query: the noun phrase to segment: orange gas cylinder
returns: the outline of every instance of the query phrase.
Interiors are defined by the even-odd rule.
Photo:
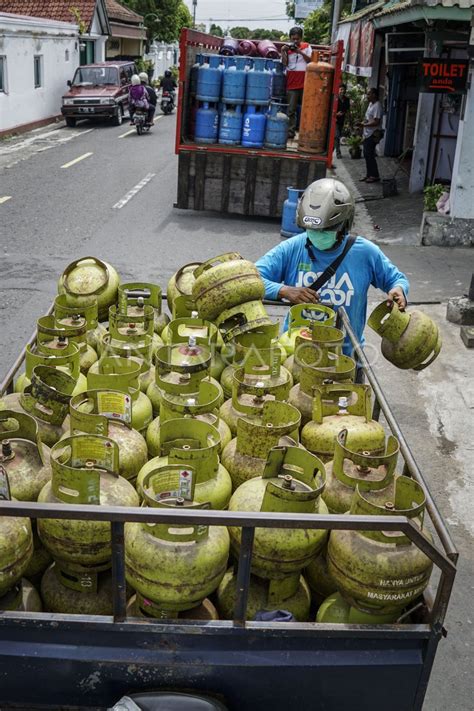
[[[313,51],[312,59],[306,68],[298,142],[298,150],[310,153],[324,153],[326,149],[328,128],[328,121],[331,99],[334,69],[330,63],[323,61],[319,61],[319,55],[318,51]]]

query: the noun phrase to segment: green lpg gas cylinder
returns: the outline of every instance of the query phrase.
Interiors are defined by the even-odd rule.
[[[193,342],[197,346],[205,346],[210,348],[211,354],[211,358],[210,375],[219,382],[225,364],[220,352],[223,345],[222,338],[215,324],[198,318],[197,312],[193,312],[191,317],[183,317],[174,319],[168,324],[165,343],[171,345]]]
[[[192,297],[192,291],[195,280],[194,271],[203,263],[199,262],[194,262],[182,266],[170,279],[167,286],[167,297],[168,307],[172,315],[172,319],[183,317],[190,316],[192,312],[197,310]]]
[[[301,352],[306,354],[308,363],[316,367],[323,367],[325,362],[327,368],[331,365],[329,353],[341,356],[344,342],[344,333],[341,329],[314,321],[311,326],[310,334],[309,338],[307,330],[303,335],[296,335],[294,353],[288,357],[284,364],[288,368],[292,374],[295,382],[299,382],[301,375],[302,365],[300,356]],[[308,350],[310,345],[313,350]]]
[[[38,535],[36,521],[33,519],[31,523],[33,535],[33,553],[26,569],[25,570],[24,575],[33,585],[38,586],[45,571],[53,561],[49,552],[43,545]]]
[[[120,279],[116,270],[109,264],[94,257],[84,257],[68,265],[61,276],[58,285],[58,294],[65,294],[68,304],[75,306],[88,306],[97,300],[99,321],[107,320],[109,307],[116,301]]]
[[[255,356],[255,362],[253,356],[246,359],[245,366],[234,371],[232,399],[222,405],[219,412],[222,419],[227,423],[233,436],[237,435],[237,425],[239,417],[249,417],[260,414],[265,401],[286,401],[289,396],[291,385],[291,377],[287,370],[281,369],[278,356],[278,351],[273,351],[278,360],[265,363],[261,357],[265,358],[267,352],[269,361],[273,352],[260,350]]]
[[[349,530],[333,530],[330,535],[328,547],[328,569],[342,595],[355,607],[382,615],[400,611],[423,593],[428,583],[433,563],[404,533],[388,530],[361,531]],[[431,537],[424,526],[425,495],[420,485],[409,477],[401,476],[395,481],[393,495],[383,503],[370,501],[358,486],[353,496],[350,515],[406,516],[430,542]]]
[[[98,354],[101,338],[106,329],[98,320],[98,307],[97,298],[93,298],[92,302],[88,305],[79,306],[75,306],[68,304],[66,294],[61,294],[55,297],[54,304],[54,315],[55,319],[60,325],[64,322],[66,325],[72,323],[73,318],[78,317],[86,319],[87,329],[87,342]]]
[[[107,437],[116,442],[119,448],[119,475],[129,481],[134,483],[139,471],[148,460],[148,453],[145,439],[138,431],[132,428],[133,404],[131,395],[119,391],[100,389],[89,390],[73,398],[70,403],[70,413],[67,434],[95,434]]]
[[[128,601],[127,608],[127,617],[133,617],[146,618],[150,620],[157,619],[166,619],[170,613],[162,609],[160,605],[145,597],[141,594],[137,593]],[[200,620],[207,621],[218,620],[219,616],[215,607],[209,599],[205,598],[200,604],[195,607],[188,610],[177,611],[173,611],[174,617],[180,619]]]
[[[319,386],[329,381],[334,382],[353,382],[357,365],[353,359],[347,356],[330,352],[310,342],[306,342],[299,345],[294,358],[299,371],[299,381],[291,390],[288,401],[300,410],[302,417],[302,427],[311,420],[312,414],[314,388]]]
[[[17,585],[0,598],[0,611],[31,612],[43,612],[43,607],[42,602],[39,594],[32,583],[27,578],[22,578]]]
[[[374,454],[383,453],[385,445],[385,433],[383,427],[376,421],[371,419],[371,391],[368,385],[345,383],[333,383],[314,387],[314,393],[312,419],[303,428],[301,435],[302,444],[310,451],[314,453],[325,461],[332,459],[337,435],[343,428],[348,430],[346,445],[356,452],[368,451]]]
[[[270,451],[262,477],[254,478],[242,484],[233,494],[229,506],[229,511],[244,511],[251,512],[260,511],[327,514],[327,508],[321,497],[325,482],[325,472],[323,463],[315,456],[298,447],[276,447]],[[256,528],[252,556],[252,572],[260,577],[268,579],[278,579],[300,572],[323,546],[327,538],[327,531],[315,529]],[[237,555],[240,548],[242,529],[238,527],[229,527],[232,552]]]
[[[252,574],[250,581],[246,616],[246,620],[254,620],[258,611],[269,611],[284,610],[290,612],[295,617],[296,621],[303,622],[309,619],[311,599],[309,588],[303,576],[295,575],[279,580],[265,580]],[[237,577],[235,569],[231,566],[224,576],[217,591],[217,605],[221,619],[233,619],[237,594]]]
[[[145,436],[147,429],[153,418],[152,404],[146,394],[141,392],[139,381],[141,366],[133,357],[123,358],[119,356],[103,356],[89,371],[87,378],[88,389],[96,390],[98,389],[117,390],[131,396],[132,402],[132,418],[131,423],[133,428]]]
[[[74,380],[76,384],[72,394],[78,394],[87,389],[87,380],[85,375],[80,372],[80,352],[77,344],[69,342],[61,336],[53,344],[51,348],[44,345],[38,342],[33,345],[27,345],[25,351],[25,372],[19,376],[15,384],[14,389],[15,393],[21,393],[30,385],[33,371],[36,366],[41,365],[56,368],[69,374]]]
[[[222,312],[244,303],[264,299],[264,285],[256,266],[251,262],[242,258],[239,253],[226,253],[206,261],[194,270],[195,281],[192,290],[193,299],[196,304],[200,317],[212,321],[218,317]]]
[[[156,457],[160,455],[160,424],[171,419],[186,417],[198,419],[216,427],[220,436],[220,452],[230,441],[232,437],[229,427],[219,415],[218,405],[221,400],[221,392],[217,385],[207,379],[197,382],[198,392],[187,392],[187,384],[168,384],[168,389],[162,389],[161,399],[160,416],[154,419],[148,428],[146,437],[148,452],[151,457]]]
[[[333,460],[326,464],[326,470],[327,478],[323,498],[328,507],[330,513],[344,513],[350,510],[353,495],[357,485],[365,497],[373,501],[383,501],[393,497],[393,487],[396,475],[395,471],[399,450],[398,440],[394,436],[389,436],[383,453],[372,455],[369,451],[355,452],[346,446],[348,432],[345,428],[336,437]]]
[[[24,574],[33,553],[33,539],[30,519],[21,517],[0,516],[0,598],[17,584]],[[11,500],[8,478],[4,468],[0,465],[0,499]]]
[[[197,503],[209,502],[213,509],[227,509],[232,490],[232,484],[229,473],[219,461],[220,439],[218,430],[210,424],[196,419],[184,418],[166,420],[160,427],[160,456],[152,459],[141,468],[136,483],[138,494],[143,497],[144,480],[152,469],[169,465],[180,465],[185,473],[189,467],[193,467],[195,474],[195,485],[194,498]]]
[[[297,444],[299,433],[300,414],[296,408],[284,402],[269,401],[263,403],[259,414],[253,414],[249,417],[239,417],[237,424],[237,436],[225,448],[222,454],[222,463],[231,475],[234,490],[249,479],[262,476],[265,469],[267,458],[271,449],[276,446],[292,446]]]
[[[343,597],[340,593],[334,592],[322,602],[318,610],[316,621],[320,623],[335,624],[367,624],[371,625],[376,624],[390,624],[396,622],[400,614],[400,610],[384,614],[377,614],[369,610],[365,611],[361,609],[351,606]]]
[[[162,291],[160,286],[156,284],[145,282],[130,282],[119,285],[118,292],[118,307],[120,312],[127,312],[133,315],[139,315],[144,305],[152,306],[154,312],[154,332],[159,336],[169,321],[169,316],[162,311]]]
[[[423,312],[416,310],[410,312],[400,311],[395,301],[388,304],[386,300],[377,306],[368,319],[368,325],[382,337],[382,353],[387,360],[402,369],[422,370],[430,365],[438,357],[442,344],[441,337],[438,326]]]
[[[156,353],[155,380],[148,388],[147,394],[151,401],[155,417],[160,414],[161,397],[163,391],[173,392],[176,386],[180,386],[182,392],[196,393],[199,389],[199,382],[204,378],[209,376],[211,363],[211,351],[208,345],[198,345],[191,336],[188,342],[160,348]],[[217,386],[221,394],[221,402],[223,398],[222,389],[217,381],[211,378],[211,382]]]
[[[244,367],[248,358],[253,356],[254,360],[260,359],[261,362],[263,358],[261,351],[270,352],[270,360],[266,361],[275,364],[278,358],[281,365],[285,357],[286,353],[278,341],[279,323],[274,323],[269,326],[265,326],[236,336],[234,340],[226,345],[226,347],[222,352],[223,357],[228,364],[221,375],[220,381],[223,388],[226,399],[232,397],[233,376],[235,371],[240,368]]]
[[[86,571],[76,573],[64,570],[55,562],[44,573],[41,583],[41,593],[46,611],[55,613],[93,615],[113,615],[113,586],[112,575],[110,571],[98,573]]]
[[[281,335],[280,340],[281,345],[285,348],[286,353],[289,357],[294,353],[297,337],[307,340],[311,340],[312,336],[312,325],[314,321],[321,325],[332,326],[335,324],[336,314],[334,310],[329,306],[321,304],[309,304],[297,304],[290,307],[288,315],[288,330]]]
[[[23,413],[17,413],[11,410],[0,411],[0,465],[7,474],[10,486],[11,496],[19,501],[36,501],[41,490],[51,477],[51,469],[49,463],[49,448],[41,442],[37,422],[30,416]]]
[[[127,582],[143,597],[155,603],[155,616],[174,618],[178,612],[194,608],[217,588],[226,571],[229,551],[229,535],[225,526],[189,525],[171,521],[167,523],[125,523],[125,561]],[[148,506],[180,511],[206,507],[193,501],[194,478],[192,468],[188,469],[189,476],[184,479],[182,465],[161,467],[151,471],[143,480],[143,492]]]
[[[21,393],[12,393],[5,396],[0,400],[0,411],[3,407],[14,411],[30,415],[35,419],[42,442],[49,447],[53,446],[61,437],[63,432],[62,426],[68,412],[70,398],[76,386],[75,380],[69,375],[55,368],[38,365],[33,370],[30,385]]]
[[[255,300],[246,302],[220,312],[219,316],[214,320],[221,334],[224,343],[229,343],[245,333],[273,325],[273,321],[269,316],[261,300]]]
[[[311,591],[311,595],[313,600],[318,606],[330,595],[337,592],[337,586],[330,574],[328,569],[327,558],[327,546],[326,544],[311,561],[304,571],[304,575]]]
[[[69,437],[57,443],[51,450],[52,479],[42,490],[38,499],[40,503],[89,504],[115,506],[138,506],[139,502],[138,494],[130,483],[118,474],[119,468],[119,449],[117,443],[103,436],[82,434]],[[109,522],[89,520],[42,519],[38,521],[38,532],[42,542],[60,566],[69,572],[99,572],[105,570],[110,566],[111,552],[111,528]]]
[[[83,374],[87,374],[88,369],[98,358],[96,351],[88,344],[87,337],[87,323],[86,319],[78,314],[74,314],[70,317],[65,317],[58,321],[54,315],[43,316],[37,320],[37,341],[40,348],[45,347],[49,349],[54,348],[55,344],[62,338],[64,341],[75,343],[79,349],[79,355],[80,369]]]

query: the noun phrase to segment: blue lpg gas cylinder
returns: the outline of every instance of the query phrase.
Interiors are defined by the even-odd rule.
[[[198,69],[197,92],[196,96],[199,101],[215,102],[219,101],[221,89],[222,76],[221,59],[218,55],[209,55],[209,63],[203,63]]]
[[[199,67],[203,65],[204,58],[202,54],[197,54],[195,59],[195,63],[191,66],[190,75],[189,88],[190,94],[193,98],[195,96],[197,88],[198,73]]]
[[[266,116],[262,108],[250,105],[248,106],[244,115],[242,135],[242,146],[249,147],[261,148],[263,144],[265,132],[266,120]]]
[[[251,61],[253,65],[247,74],[246,105],[267,105],[271,97],[272,83],[272,73],[266,67],[266,60],[262,58],[255,58]]]
[[[288,132],[289,118],[282,110],[281,104],[275,103],[271,103],[267,118],[264,143],[265,147],[279,149],[285,149],[287,144]]]
[[[247,77],[247,67],[248,61],[246,57],[230,57],[228,65],[224,70],[222,89],[222,101],[229,104],[243,104],[245,100]]]
[[[234,106],[226,104],[220,116],[219,129],[219,144],[232,145],[237,145],[241,143],[242,129],[242,119],[243,121],[242,107],[239,105]]]
[[[272,98],[284,100],[286,97],[286,75],[284,71],[284,68],[280,60],[273,60],[273,67],[272,90]]]
[[[296,214],[299,198],[304,191],[305,190],[299,190],[288,186],[288,197],[284,202],[282,214],[282,221],[280,234],[284,237],[288,238],[306,231],[299,227],[296,222]]]
[[[202,106],[197,109],[195,127],[195,139],[196,143],[203,143],[208,144],[217,142],[218,134],[218,126],[219,122],[217,109],[214,107],[210,107],[209,102],[204,102]]]

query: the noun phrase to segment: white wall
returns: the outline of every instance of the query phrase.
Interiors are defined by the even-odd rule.
[[[150,53],[145,55],[145,59],[153,61],[155,69],[153,78],[156,79],[164,74],[164,72],[172,66],[179,64],[179,47],[178,43],[173,44],[153,43],[150,48]]]
[[[11,15],[0,13],[0,56],[6,57],[6,67],[5,71],[6,93],[0,92],[0,131],[49,118],[60,114],[61,97],[67,90],[67,80],[72,78],[79,61],[78,27],[73,24]],[[39,89],[34,86],[34,55],[42,56],[42,85]]]

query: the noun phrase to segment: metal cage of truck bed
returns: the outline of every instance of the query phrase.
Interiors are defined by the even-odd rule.
[[[216,695],[232,710],[268,709],[286,711],[290,704],[299,704],[302,709],[317,708],[334,711],[350,707],[372,711],[421,710],[456,573],[457,553],[449,533],[373,371],[352,330],[343,307],[337,315],[350,338],[363,371],[374,392],[373,418],[378,420],[382,412],[392,433],[399,439],[404,473],[416,479],[426,491],[426,510],[443,549],[430,542],[410,520],[402,516],[305,515],[197,510],[191,511],[82,505],[61,505],[0,501],[0,515],[111,521],[112,533],[113,617],[46,613],[0,612],[0,667],[2,708],[15,704],[53,708],[57,706],[110,706],[125,693],[154,689],[192,690]],[[387,625],[324,624],[313,622],[274,623],[245,621],[255,527],[401,531],[430,558],[440,571],[434,597],[426,591],[418,622]],[[128,521],[241,526],[242,538],[237,572],[237,597],[234,619],[208,622],[185,620],[164,621],[145,618],[126,618],[126,598],[124,548],[124,523]],[[0,386],[0,396],[12,390],[13,380],[24,359],[24,349]]]

